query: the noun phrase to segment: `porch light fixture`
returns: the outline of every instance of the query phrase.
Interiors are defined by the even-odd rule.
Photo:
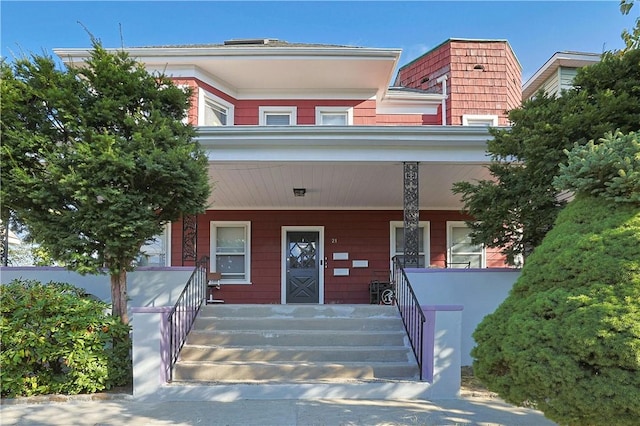
[[[293,188],[293,190],[294,196],[299,197],[304,197],[306,193],[306,188]]]

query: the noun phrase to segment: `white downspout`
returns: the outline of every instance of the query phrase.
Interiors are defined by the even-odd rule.
[[[446,74],[437,79],[436,82],[442,84],[442,92],[443,96],[442,103],[442,125],[447,125],[446,109],[447,89],[447,80],[448,78]]]

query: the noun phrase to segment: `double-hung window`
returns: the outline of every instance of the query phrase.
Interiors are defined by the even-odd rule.
[[[481,244],[473,244],[471,240],[470,230],[464,222],[454,221],[456,222],[447,222],[447,240],[448,244],[447,257],[447,267],[452,268],[482,268],[486,267],[486,259],[484,246]]]
[[[328,107],[318,106],[316,109],[316,125],[353,125],[353,108],[347,107]]]
[[[404,223],[400,221],[391,221],[391,257],[397,256],[402,264],[404,260]],[[430,255],[429,252],[429,221],[419,221],[419,248],[418,267],[423,268],[429,265],[428,260]]]
[[[198,124],[201,126],[224,126],[233,125],[234,105],[219,97],[200,89],[199,92],[199,104],[202,107],[199,109]]]
[[[221,273],[221,281],[229,283],[250,283],[250,222],[211,222],[211,271]]]
[[[280,126],[297,125],[297,111],[296,107],[265,106],[263,107],[259,107],[259,125],[264,126]]]

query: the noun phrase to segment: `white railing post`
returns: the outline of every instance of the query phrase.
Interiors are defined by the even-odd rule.
[[[132,353],[133,375],[133,398],[144,398],[154,396],[159,388],[167,382],[168,378],[169,356],[169,334],[167,316],[172,307],[133,307],[132,312]]]
[[[463,305],[427,305],[422,307],[426,317],[423,346],[423,358],[422,369],[423,379],[431,383],[430,393],[432,398],[455,398],[459,396],[461,381],[461,337],[462,315]]]

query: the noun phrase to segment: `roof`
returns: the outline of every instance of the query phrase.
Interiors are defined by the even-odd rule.
[[[361,99],[376,96],[383,98],[387,92],[401,53],[401,49],[383,48],[371,48],[303,43],[293,43],[272,39],[241,39],[228,41],[222,44],[212,44],[123,48],[129,55],[145,65],[148,70],[161,72],[174,77],[195,77],[223,91],[236,99],[281,99],[293,93],[312,98],[344,98]],[[90,54],[90,49],[57,49],[53,50],[67,65],[74,66],[83,63]]]
[[[196,44],[174,45],[141,46],[133,47],[131,48],[225,48],[227,49],[235,47],[262,47],[266,48],[273,47],[293,47],[316,48],[364,48],[359,46],[326,44],[318,43],[293,43],[282,40],[271,38],[254,38],[252,39],[234,39],[226,40],[221,43],[208,43]]]
[[[559,67],[574,68],[579,68],[599,62],[601,55],[594,53],[563,51],[554,53],[546,63],[534,73],[532,77],[523,85],[522,94],[523,99],[527,99],[531,97],[552,74],[556,72]]]

